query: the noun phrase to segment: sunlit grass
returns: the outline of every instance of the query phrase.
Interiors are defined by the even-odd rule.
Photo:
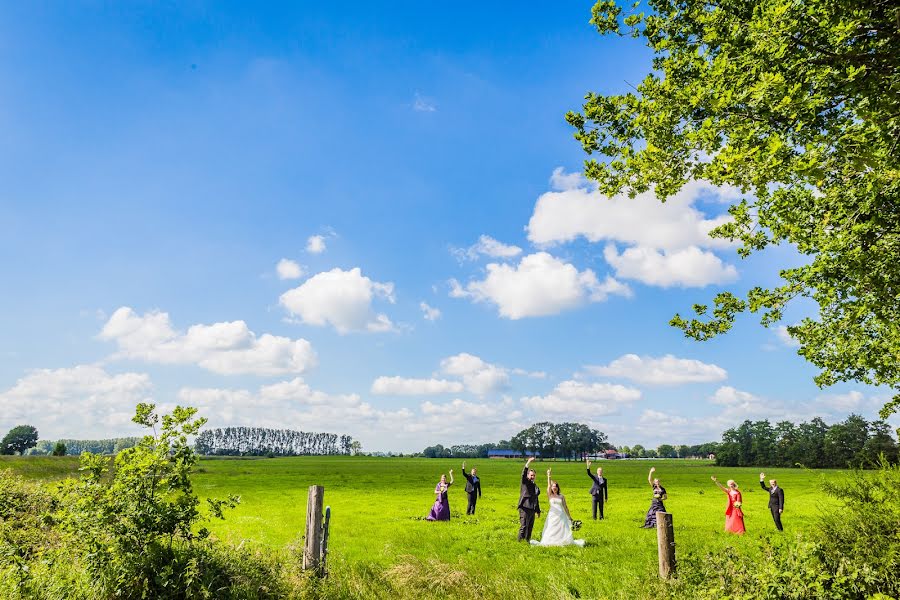
[[[610,484],[605,521],[590,520],[590,483],[582,462],[535,462],[539,483],[546,480],[545,470],[551,466],[574,516],[585,524],[575,535],[588,541],[584,548],[537,548],[516,542],[519,477],[523,462],[468,459],[467,466],[478,466],[484,492],[475,516],[466,516],[460,460],[343,457],[302,457],[273,459],[200,461],[194,481],[200,497],[240,494],[240,506],[209,526],[214,535],[232,544],[254,544],[281,550],[302,542],[308,486],[317,484],[325,486],[325,502],[332,510],[329,568],[333,584],[322,593],[330,597],[513,597],[541,592],[555,598],[644,598],[657,569],[656,531],[640,529],[652,496],[646,478],[651,464],[670,495],[665,506],[673,513],[678,554],[753,550],[753,540],[776,534],[767,506],[768,495],[759,488],[759,468],[718,468],[705,461],[605,461],[600,463]],[[767,477],[776,477],[786,492],[785,528],[787,534],[812,529],[824,501],[816,486],[821,477],[840,477],[839,471],[766,470]],[[710,481],[711,474],[737,480],[743,492],[747,535],[740,538],[723,532],[725,497]],[[67,458],[3,458],[0,468],[9,468],[33,478],[53,479],[76,473],[77,461]],[[450,492],[452,519],[448,524],[422,521],[431,506],[435,481],[452,467],[457,480]],[[540,518],[534,527],[537,538],[544,521]],[[543,489],[542,504],[547,508]]]

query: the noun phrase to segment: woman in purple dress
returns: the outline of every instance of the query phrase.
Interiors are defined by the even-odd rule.
[[[655,528],[657,524],[657,520],[656,515],[657,511],[665,512],[666,510],[663,502],[667,497],[665,488],[661,486],[659,479],[652,477],[656,467],[652,467],[648,475],[648,482],[651,486],[653,492],[653,496],[650,507],[645,518],[645,523],[641,526],[644,528]]]
[[[448,483],[446,477],[443,473],[440,480],[435,489],[436,499],[426,520],[431,521],[450,521],[450,509],[447,491],[449,486],[453,484],[453,470],[450,468],[449,473],[450,479]]]

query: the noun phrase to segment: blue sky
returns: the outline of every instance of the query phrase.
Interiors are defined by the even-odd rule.
[[[776,282],[778,269],[799,259],[786,247],[746,261],[704,235],[738,195],[695,182],[675,201],[604,199],[578,176],[584,156],[563,117],[589,92],[620,93],[647,73],[650,54],[633,39],[600,38],[589,24],[591,2],[507,7],[478,4],[434,8],[420,3],[252,6],[245,3],[113,4],[89,2],[5,5],[0,11],[0,245],[5,293],[0,294],[0,430],[28,421],[45,437],[108,437],[135,432],[128,419],[137,400],[197,405],[213,426],[255,425],[352,434],[369,450],[415,451],[429,444],[498,440],[538,420],[590,422],[618,444],[709,441],[744,418],[841,419],[852,410],[871,417],[886,393],[855,384],[819,391],[811,381],[815,372],[783,337],[747,317],[726,337],[699,345],[666,325],[670,317],[724,288],[740,291]],[[788,312],[786,324],[804,316],[809,306]]]

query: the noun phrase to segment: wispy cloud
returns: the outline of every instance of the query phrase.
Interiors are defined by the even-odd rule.
[[[418,112],[437,112],[437,107],[433,99],[424,96],[417,92],[414,94],[413,109]]]

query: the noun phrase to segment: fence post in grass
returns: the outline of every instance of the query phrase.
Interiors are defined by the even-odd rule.
[[[322,543],[323,535],[323,529],[322,525],[323,511],[324,487],[319,485],[309,486],[308,494],[306,532],[302,567],[305,571],[311,569],[321,574]]]
[[[674,534],[673,517],[671,513],[659,511],[656,514],[658,550],[659,568],[659,577],[665,580],[675,578],[676,572],[675,543]]]

